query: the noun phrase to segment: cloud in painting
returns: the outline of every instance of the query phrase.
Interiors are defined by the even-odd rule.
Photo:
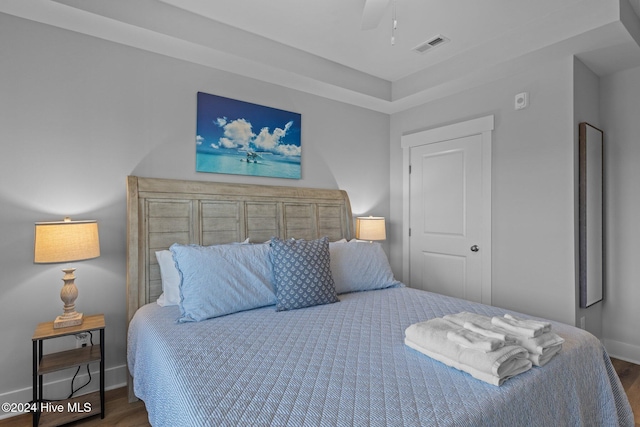
[[[260,132],[253,141],[254,146],[259,150],[267,151],[287,156],[300,156],[301,151],[300,147],[293,145],[282,145],[281,141],[286,135],[293,124],[291,120],[283,128],[277,128],[271,133],[267,127],[262,128]]]
[[[252,130],[252,125],[244,119],[239,119],[228,122],[226,117],[215,120],[217,124],[224,129],[224,137],[219,139],[220,145],[226,148],[248,147],[255,135]]]
[[[197,135],[196,138],[196,143],[197,145],[201,145],[205,142],[205,138],[200,135]],[[219,147],[220,146],[213,143],[212,142],[209,146],[214,149],[218,149]]]
[[[285,145],[278,145],[275,150],[278,154],[285,156],[301,156],[301,147],[292,144],[289,144]]]

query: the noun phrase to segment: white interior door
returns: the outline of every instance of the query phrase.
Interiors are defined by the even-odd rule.
[[[409,141],[402,140],[408,145],[408,160],[410,167],[408,178],[408,214],[405,218],[408,222],[408,262],[409,286],[478,302],[491,304],[490,263],[490,148],[486,143],[488,135],[483,133],[453,132],[454,137],[431,131],[412,135]]]
[[[411,149],[410,207],[410,235],[411,271],[410,282],[413,287],[475,301],[481,302],[481,257],[479,253],[482,235],[481,206],[481,152],[480,135],[475,135],[454,140],[415,147]]]

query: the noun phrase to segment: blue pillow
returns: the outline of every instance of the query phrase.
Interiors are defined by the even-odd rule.
[[[339,301],[331,273],[330,263],[329,242],[327,237],[311,241],[299,240],[283,240],[273,237],[270,244],[271,248],[270,253],[276,297],[276,312],[332,303]]]
[[[181,278],[180,287],[180,304],[181,316],[177,322],[186,322],[199,321],[232,313],[275,304],[275,296],[271,283],[271,270],[269,264],[269,246],[264,244],[252,245],[229,245],[203,246],[174,244],[170,248]]]
[[[334,280],[337,293],[340,294],[350,292],[362,291],[405,286],[395,279],[386,255],[380,243],[358,242],[354,240],[348,242],[330,242],[330,257],[332,276]]]

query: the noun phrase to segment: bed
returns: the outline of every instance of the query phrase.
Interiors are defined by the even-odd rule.
[[[359,270],[352,258],[353,271],[334,272],[336,289],[358,291],[338,293],[339,302],[279,311],[271,305],[242,310],[206,320],[176,322],[184,317],[184,309],[178,305],[160,306],[155,302],[162,293],[162,281],[155,253],[177,243],[182,248],[227,244],[233,242],[255,242],[251,250],[262,251],[273,235],[281,239],[330,240],[330,248],[339,248],[337,241],[352,238],[352,217],[347,193],[337,190],[241,185],[128,177],[128,360],[131,396],[143,399],[153,426],[333,426],[337,425],[472,426],[568,425],[634,426],[633,416],[620,382],[600,341],[585,331],[552,321],[553,330],[564,339],[562,351],[543,367],[535,367],[495,387],[432,359],[404,344],[404,331],[410,324],[455,313],[468,312],[501,317],[507,310],[417,290],[396,283],[357,289],[343,282],[357,271],[357,279],[376,281],[369,266]]]

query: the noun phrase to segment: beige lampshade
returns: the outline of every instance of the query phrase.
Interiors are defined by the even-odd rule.
[[[100,256],[98,225],[95,220],[81,221],[72,221],[66,217],[64,221],[50,222],[35,222],[34,263],[55,263],[76,261],[94,258]]]
[[[376,217],[370,216],[368,217],[356,217],[356,239],[373,241],[378,240],[386,240],[385,217]]]

